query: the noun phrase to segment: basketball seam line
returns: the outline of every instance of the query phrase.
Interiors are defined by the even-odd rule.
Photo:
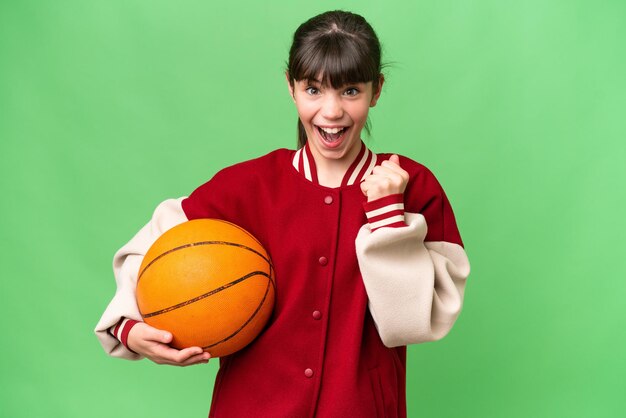
[[[260,271],[254,271],[243,276],[233,281],[223,285],[204,294],[198,296],[191,299],[166,308],[156,311],[144,314],[142,316],[144,319],[168,312],[185,306],[220,292],[233,286],[253,276],[258,275],[264,276],[268,278],[273,285],[272,279],[267,273]]]
[[[139,281],[148,268],[158,260],[167,255],[173,252],[187,248],[204,245],[228,245],[238,247],[249,251],[254,253],[258,255],[270,264],[270,266],[272,265],[269,259],[259,252],[251,248],[241,244],[231,242],[223,241],[203,241],[199,242],[191,243],[176,247],[171,249],[159,255],[152,260],[140,273],[138,277],[137,281]]]
[[[261,246],[263,245],[258,241],[258,239],[245,229],[231,222],[223,220],[224,219],[213,219],[213,220],[231,225],[247,235],[258,244]]]
[[[271,280],[269,281],[265,293],[261,301],[254,312],[252,314],[240,328],[230,335],[219,341],[215,343],[202,347],[203,349],[207,349],[215,346],[219,344],[227,341],[232,338],[236,335],[244,328],[248,325],[257,314],[261,308],[264,304],[268,294],[270,286]]]

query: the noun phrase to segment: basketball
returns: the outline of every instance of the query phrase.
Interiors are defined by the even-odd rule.
[[[153,327],[171,332],[173,336],[171,346],[178,349],[194,346],[200,346],[214,357],[226,356],[245,347],[261,332],[271,315],[274,303],[275,287],[273,267],[268,254],[258,240],[245,230],[231,223],[215,219],[199,219],[182,223],[165,232],[150,248],[144,258],[139,271],[136,296],[139,309],[145,322]]]

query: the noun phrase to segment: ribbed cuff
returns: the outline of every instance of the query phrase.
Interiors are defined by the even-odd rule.
[[[129,348],[127,343],[128,335],[133,326],[141,321],[138,321],[126,318],[122,318],[115,326],[110,328],[109,332],[117,339],[130,351],[134,351]]]
[[[394,194],[369,202],[364,203],[363,206],[372,232],[383,227],[402,227],[406,226],[404,215],[404,211],[403,194]]]

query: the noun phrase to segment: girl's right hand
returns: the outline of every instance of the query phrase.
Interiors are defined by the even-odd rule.
[[[133,326],[128,335],[127,342],[129,348],[133,351],[145,357],[158,364],[164,364],[178,366],[187,366],[197,364],[208,363],[211,354],[203,351],[201,347],[190,347],[180,350],[174,349],[168,345],[174,336],[169,332],[157,329],[145,323],[141,322]]]

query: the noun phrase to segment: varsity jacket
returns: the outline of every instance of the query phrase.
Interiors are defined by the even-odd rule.
[[[406,417],[405,373],[406,367],[406,345],[438,340],[448,333],[460,312],[469,265],[448,199],[434,175],[423,165],[401,156],[399,165],[411,175],[404,194],[390,196],[368,203],[358,184],[376,165],[389,158],[389,154],[375,155],[364,146],[346,174],[340,187],[328,188],[318,184],[314,161],[307,146],[297,151],[280,149],[256,159],[225,168],[187,197],[165,201],[156,210],[151,221],[113,257],[118,290],[95,329],[105,350],[112,356],[135,359],[140,357],[121,344],[126,320],[142,320],[135,301],[137,271],[147,248],[166,230],[184,221],[200,218],[218,218],[234,223],[251,232],[269,252],[275,269],[276,299],[273,314],[264,331],[247,348],[221,359],[209,417],[326,418],[357,418]]]

